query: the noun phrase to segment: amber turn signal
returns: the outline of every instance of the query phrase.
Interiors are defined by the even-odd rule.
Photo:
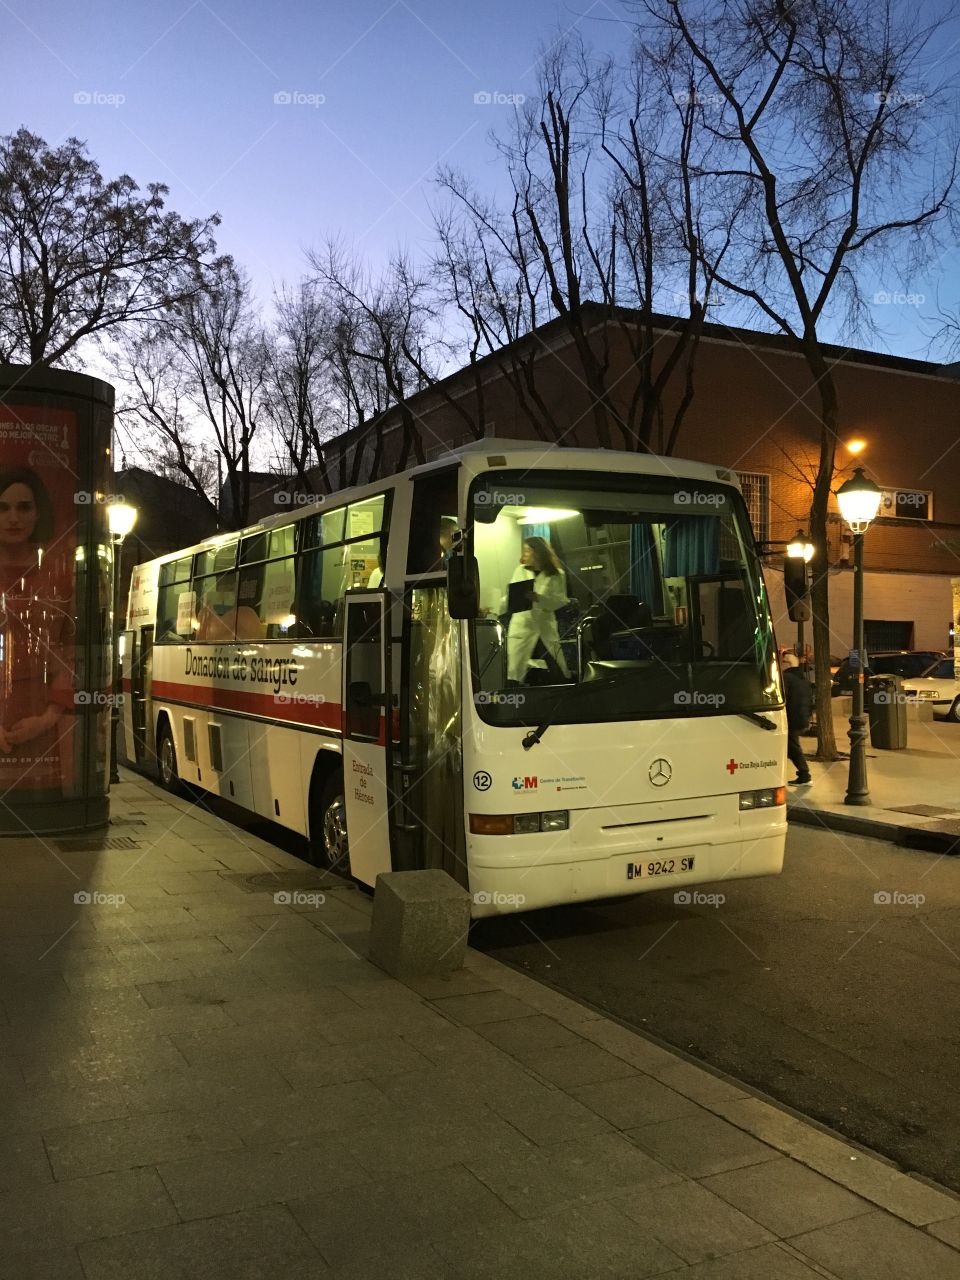
[[[514,828],[514,815],[499,815],[477,814],[470,813],[470,830],[472,834],[492,835],[513,834]]]

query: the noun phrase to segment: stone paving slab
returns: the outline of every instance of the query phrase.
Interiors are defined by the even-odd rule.
[[[192,1280],[220,1280],[224,1277],[262,1278],[283,1276],[285,1280],[307,1280],[328,1273],[324,1261],[285,1206],[277,1205],[105,1239],[80,1246],[79,1253],[87,1280],[169,1280],[173,1277],[190,1276]]]
[[[398,983],[365,960],[371,900],[344,882],[330,882],[322,903],[302,909],[274,900],[272,883],[312,882],[303,862],[127,774],[111,803],[140,849],[72,852],[18,839],[0,864],[0,1083],[0,1276],[26,1280],[275,1280],[463,1277],[467,1280],[668,1276],[694,1280],[846,1280],[960,1276],[960,1198],[916,1178],[487,956],[469,951],[465,968],[447,978]],[[114,908],[73,901],[78,885],[125,896]]]
[[[806,1166],[788,1158],[725,1172],[702,1179],[702,1185],[781,1237],[789,1237],[872,1211],[872,1205]]]
[[[399,1179],[382,1180],[371,1185],[295,1200],[289,1205],[292,1214],[329,1263],[335,1267],[354,1265],[366,1259],[372,1274],[390,1274],[395,1264],[417,1250],[450,1237],[456,1242],[464,1223],[470,1223],[473,1230],[494,1234],[518,1221],[505,1203],[464,1167],[457,1164]]]
[[[884,839],[906,847],[954,855],[960,854],[960,786],[957,781],[956,762],[960,752],[960,726],[950,722],[909,718],[906,750],[885,750],[869,746],[867,770],[870,804],[846,807],[844,801],[849,769],[848,758],[828,764],[810,759],[811,786],[788,788],[788,819],[832,830]],[[835,707],[834,726],[838,750],[848,752],[848,718]],[[805,738],[803,746],[810,755],[815,749],[815,738]]]

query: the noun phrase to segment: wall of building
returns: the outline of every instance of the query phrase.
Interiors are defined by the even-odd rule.
[[[949,651],[951,646],[952,579],[943,575],[904,574],[866,572],[864,576],[864,619],[879,622],[899,622],[912,624],[907,647]],[[853,645],[853,572],[842,568],[830,576],[830,598],[831,657],[845,657]],[[766,568],[765,577],[778,643],[782,646],[792,646],[797,640],[797,624],[788,618],[781,574],[778,567]],[[805,626],[805,641],[812,649],[812,628],[808,622]]]
[[[838,361],[833,367],[841,409],[834,489],[852,474],[857,462],[842,445],[855,436],[867,441],[861,460],[870,477],[884,489],[933,490],[932,520],[877,519],[865,543],[868,619],[914,622],[914,646],[936,648],[946,645],[950,616],[950,580],[960,572],[960,383],[931,366],[867,358]],[[820,447],[819,395],[802,357],[738,335],[704,337],[696,361],[696,393],[681,427],[674,455],[769,478],[768,539],[785,541],[807,524]],[[599,442],[590,400],[571,351],[554,334],[552,350],[545,351],[537,385],[556,436],[563,444],[596,447]],[[849,650],[852,625],[850,602],[850,538],[833,502],[828,561],[838,569],[831,584],[832,628],[838,653]],[[484,394],[484,424],[493,438],[538,439],[538,434],[508,380],[490,366]],[[428,456],[470,438],[462,418],[433,393],[424,393],[416,405]],[[609,386],[621,412],[625,412],[634,385],[629,345],[620,333],[611,333]],[[677,380],[664,404],[664,429],[668,431],[683,388]],[[396,457],[400,434],[387,426],[385,435],[387,470]],[[463,378],[462,402],[478,418],[472,382]],[[673,338],[665,336],[659,347],[665,359]]]
[[[868,443],[862,461],[871,477],[884,488],[933,490],[934,531],[926,522],[886,520],[866,549],[868,567],[878,570],[960,570],[960,560],[951,543],[960,544],[960,483],[960,386],[955,378],[919,373],[913,368],[844,362],[835,364],[842,441],[858,435]],[[770,538],[786,539],[807,522],[820,445],[819,398],[802,357],[737,339],[703,339],[696,362],[696,393],[681,427],[674,455],[770,476]],[[600,443],[584,382],[570,366],[571,350],[545,352],[537,384],[558,441],[593,448]],[[508,380],[490,369],[484,393],[484,421],[488,434],[499,438],[538,439],[537,433]],[[417,407],[427,455],[470,438],[462,418],[436,396],[426,392]],[[631,356],[626,341],[614,334],[611,340],[611,396],[624,414],[635,382],[628,373]],[[396,465],[401,432],[386,425],[386,469]],[[834,487],[852,474],[856,461],[839,447]],[[669,428],[683,389],[677,380],[665,400],[665,428]],[[475,420],[479,420],[472,384],[464,378],[461,400]],[[668,355],[670,338],[663,339],[663,354]]]

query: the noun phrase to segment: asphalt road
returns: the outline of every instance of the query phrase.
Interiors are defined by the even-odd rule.
[[[785,870],[778,878],[697,887],[700,892],[726,895],[721,905],[676,905],[669,891],[604,904],[551,910],[482,922],[472,928],[471,944],[766,1093],[908,1168],[960,1189],[960,860],[895,848],[887,843],[791,827]],[[876,893],[924,896],[925,901],[875,902]]]

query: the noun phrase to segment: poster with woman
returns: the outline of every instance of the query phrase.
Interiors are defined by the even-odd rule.
[[[75,620],[77,431],[74,413],[63,409],[0,404],[0,799],[13,804],[18,797],[35,802],[73,792],[75,712]]]

